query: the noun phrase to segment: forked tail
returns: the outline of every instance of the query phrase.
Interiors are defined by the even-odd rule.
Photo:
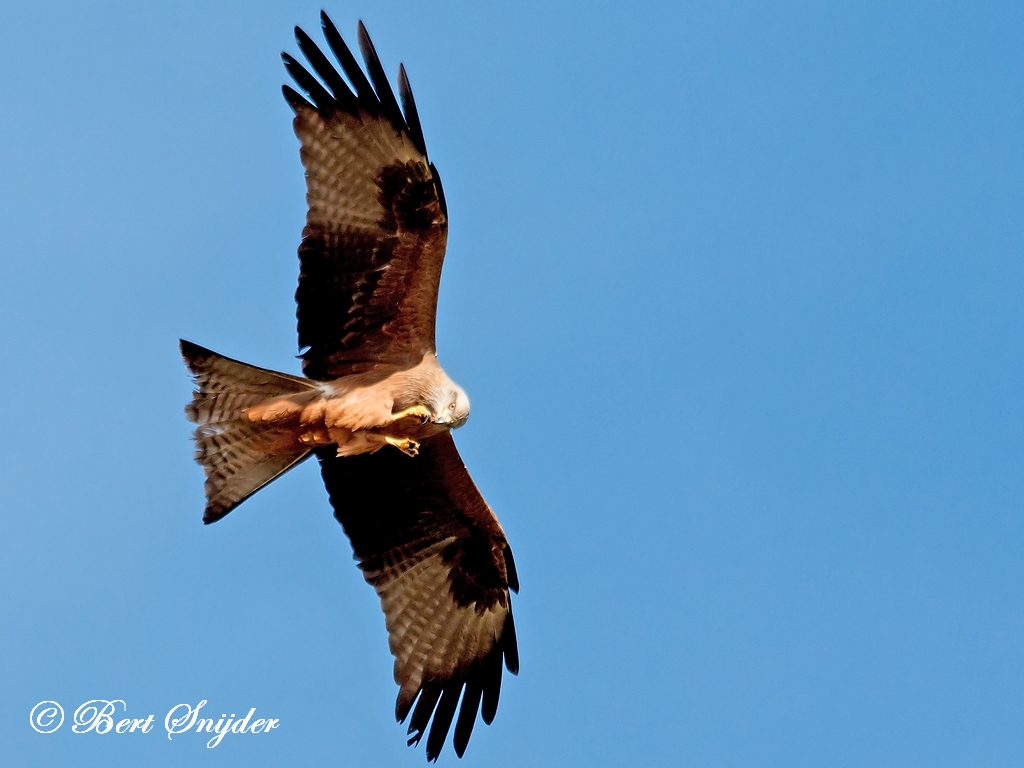
[[[225,357],[183,339],[179,344],[184,361],[194,376],[196,386],[192,401],[186,408],[187,417],[197,425],[194,435],[197,461],[203,466],[206,475],[205,490],[207,500],[203,520],[207,524],[217,521],[258,490],[309,456],[311,451],[297,447],[289,451],[269,450],[282,427],[255,423],[246,418],[245,409],[282,395],[309,393],[313,397],[319,388],[310,380],[260,368]]]

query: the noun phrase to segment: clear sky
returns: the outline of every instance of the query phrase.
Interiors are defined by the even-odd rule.
[[[391,77],[404,61],[416,94],[429,151],[444,180],[452,226],[439,306],[439,357],[473,400],[473,418],[455,437],[472,474],[509,533],[523,588],[515,604],[523,671],[505,682],[495,724],[476,728],[463,766],[1019,766],[1024,760],[1024,475],[1022,471],[1024,283],[1024,7],[1019,3],[857,2],[337,4],[326,8],[349,39],[364,18]],[[176,348],[179,336],[259,365],[297,372],[293,297],[304,202],[298,147],[280,90],[295,23],[319,37],[318,5],[301,2],[6,2],[0,8],[0,390],[4,410],[0,453],[0,755],[6,766],[144,766],[423,765],[423,748],[408,749],[392,715],[396,692],[379,603],[357,570],[312,462],[299,468],[211,527],[201,525],[202,483],[183,410],[191,388]],[[280,729],[207,747],[193,733],[167,741],[162,718],[173,705],[207,699],[211,710],[280,718]],[[72,734],[71,713],[87,699],[124,699],[130,717],[156,716],[151,734]],[[70,721],[50,736],[30,729],[29,710],[44,698],[61,702]]]

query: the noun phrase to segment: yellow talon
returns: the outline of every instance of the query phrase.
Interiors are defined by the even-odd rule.
[[[394,446],[407,455],[413,457],[418,454],[419,444],[418,442],[409,438],[402,438],[385,435],[384,438],[387,443]]]
[[[414,417],[418,418],[424,423],[431,419],[433,415],[432,411],[426,406],[421,404],[413,406],[392,414],[393,421],[397,421],[409,417]]]

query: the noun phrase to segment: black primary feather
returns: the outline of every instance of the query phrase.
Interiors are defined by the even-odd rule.
[[[396,130],[403,131],[407,129],[405,121],[375,49],[364,25],[360,20],[359,25],[359,43],[369,75],[380,102],[381,110],[389,119]]]
[[[462,687],[462,681],[455,679],[445,687],[440,701],[435,711],[426,747],[426,757],[429,762],[436,761],[449,731],[458,703],[459,697]]]
[[[429,166],[437,193],[439,202],[441,209],[444,214],[446,219],[448,218],[448,211],[440,176],[434,164],[430,162]]]
[[[479,673],[475,670],[468,678],[453,738],[453,745],[457,755],[461,758],[466,750],[476,719],[483,690],[481,685]]]
[[[404,65],[400,63],[399,72],[399,90],[406,121],[409,131],[410,137],[425,158],[427,153],[421,125],[412,91]]]
[[[396,722],[403,723],[411,710],[416,700],[415,696],[406,700],[405,701],[400,695],[396,701],[396,709],[395,714]]]
[[[282,85],[282,92],[286,100],[293,110],[297,112],[299,109],[306,108],[314,109],[313,105],[308,102],[307,100],[288,85]]]
[[[483,697],[481,709],[481,717],[485,724],[490,725],[496,714],[500,693],[502,674],[502,654],[499,648],[495,648],[493,652],[485,659],[483,667]]]
[[[441,686],[435,684],[424,686],[420,695],[411,719],[407,733],[411,735],[408,741],[409,746],[418,744],[421,739],[439,698],[442,692]]]
[[[516,568],[512,552],[510,546],[506,544],[503,552],[506,569],[506,579],[510,589],[515,593],[519,593],[519,582]]]
[[[509,611],[505,618],[500,644],[504,655],[506,667],[511,674],[518,675],[519,669],[519,658],[517,641],[511,606],[509,606]]]
[[[370,112],[376,114],[379,107],[379,101],[376,94],[338,30],[326,13],[322,11],[321,16],[322,29],[329,45],[334,53],[355,90],[361,105]]]
[[[334,98],[313,75],[308,72],[297,60],[287,53],[282,53],[282,59],[288,72],[299,86],[306,91],[319,112],[330,112],[336,103]]]
[[[337,102],[349,111],[353,111],[356,104],[356,98],[344,80],[315,43],[300,27],[295,27],[295,36],[299,47],[316,72],[333,93]]]

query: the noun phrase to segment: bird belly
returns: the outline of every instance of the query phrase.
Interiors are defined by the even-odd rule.
[[[288,454],[331,445],[337,446],[337,456],[349,456],[374,452],[389,444],[407,446],[447,430],[445,426],[412,417],[395,418],[392,399],[382,392],[365,391],[361,389],[337,395],[322,394],[311,401],[306,397],[289,396],[270,399],[245,410],[245,416],[266,437],[254,447],[269,454]]]

